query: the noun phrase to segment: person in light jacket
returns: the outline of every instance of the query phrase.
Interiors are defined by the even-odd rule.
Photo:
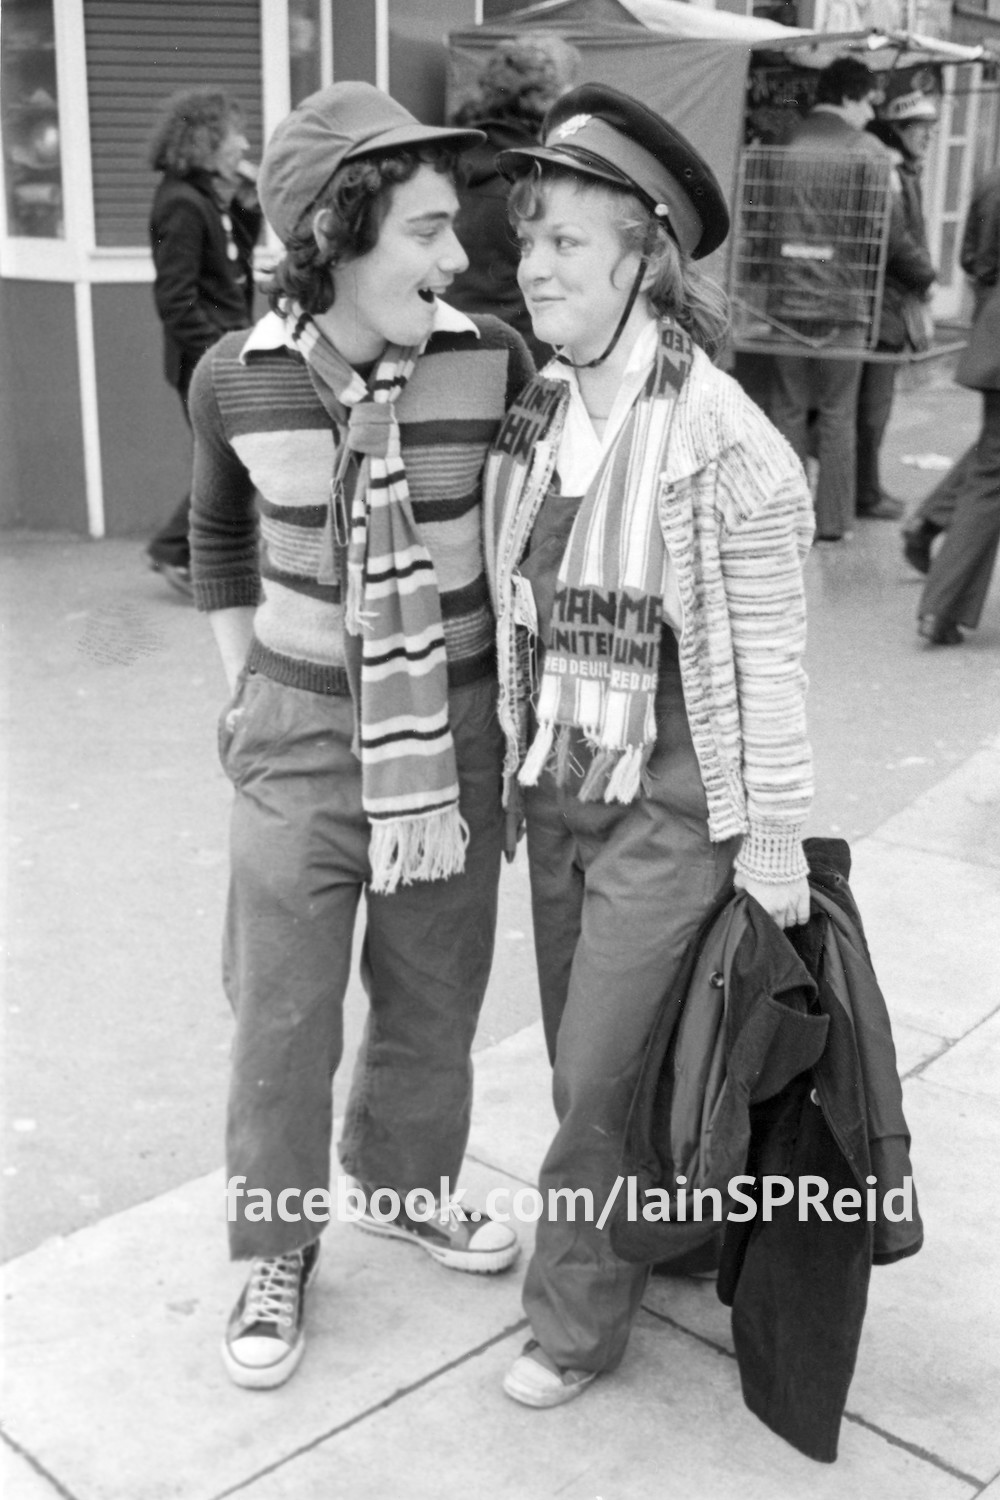
[[[809,903],[801,835],[811,796],[811,760],[805,722],[803,559],[812,535],[812,509],[802,465],[761,412],[709,358],[726,330],[724,297],[692,264],[724,241],[729,218],[719,185],[698,152],[660,116],[611,88],[588,84],[570,92],[548,113],[542,145],[504,153],[500,164],[516,177],[510,205],[521,248],[519,277],[537,337],[559,351],[515,402],[494,442],[485,479],[487,567],[495,604],[509,834],[513,839],[523,797],[538,972],[559,1126],[540,1172],[544,1211],[523,1292],[533,1336],[505,1378],[506,1394],[536,1408],[561,1404],[620,1363],[648,1270],[618,1260],[598,1219],[616,1180],[628,1108],[655,1011],[704,916],[735,879],[781,926],[807,920]],[[571,1216],[566,1198],[582,1191],[591,1200]]]

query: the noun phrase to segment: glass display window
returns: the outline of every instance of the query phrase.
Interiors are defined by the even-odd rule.
[[[62,156],[58,112],[54,0],[4,0],[0,22],[0,89],[7,232],[8,236],[53,239],[64,239]]]

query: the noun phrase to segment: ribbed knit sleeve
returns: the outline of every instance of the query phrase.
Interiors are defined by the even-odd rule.
[[[742,748],[742,777],[746,798],[748,826],[736,867],[745,876],[764,882],[786,882],[808,874],[800,842],[813,791],[811,753],[806,730],[805,697],[807,682],[802,665],[806,636],[805,596],[801,562],[812,535],[812,506],[800,461],[757,407],[741,391],[731,416],[733,441],[724,450],[717,471],[717,502],[722,520],[719,550],[733,656]]]
[[[226,435],[214,380],[216,362],[223,357],[234,358],[247,338],[245,332],[227,336],[199,361],[189,390],[189,410],[194,436],[191,524],[192,577],[197,608],[206,611],[258,605],[260,596],[260,580],[258,564],[256,494],[254,484]]]

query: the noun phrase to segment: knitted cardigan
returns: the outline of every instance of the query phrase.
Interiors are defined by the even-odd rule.
[[[320,549],[341,428],[333,422],[316,395],[302,356],[286,344],[280,320],[270,314],[251,332],[225,336],[200,362],[191,387],[190,410],[196,439],[191,524],[192,566],[196,603],[204,611],[257,605],[248,666],[287,684],[317,692],[345,694],[349,691],[344,662],[344,611],[340,583],[319,583]],[[435,329],[396,408],[414,516],[435,565],[446,641],[449,683],[453,688],[490,674],[494,663],[493,624],[483,563],[480,477],[486,452],[507,407],[533,371],[521,338],[495,317],[471,319],[441,303]]]
[[[808,874],[800,840],[812,797],[812,765],[805,720],[805,607],[802,565],[814,532],[812,505],[803,469],[790,447],[738,385],[696,348],[692,368],[675,410],[666,465],[660,476],[659,517],[680,598],[679,658],[686,709],[708,803],[710,837],[716,841],[744,834],[736,867],[744,876],[770,883],[788,882]],[[497,496],[495,514],[488,499],[488,534],[494,537],[504,496]],[[510,593],[495,575],[490,578],[494,607]],[[487,544],[487,562],[491,571],[497,548]]]

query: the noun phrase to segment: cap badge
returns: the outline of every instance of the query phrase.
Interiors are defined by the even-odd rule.
[[[555,138],[561,140],[573,135],[590,123],[593,118],[591,114],[578,114],[565,121],[554,133]]]

